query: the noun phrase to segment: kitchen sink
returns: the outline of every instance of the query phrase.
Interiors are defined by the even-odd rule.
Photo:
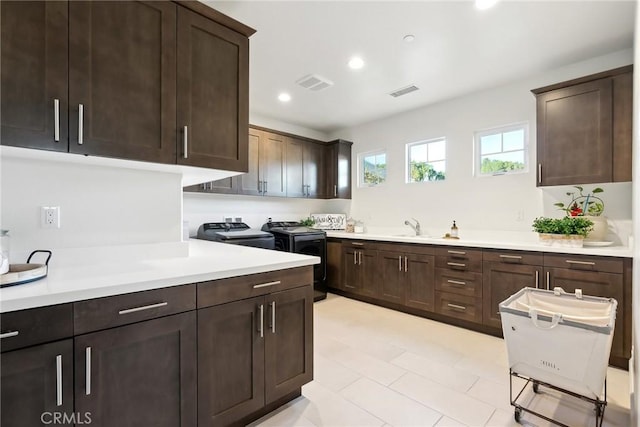
[[[408,237],[420,239],[431,239],[432,237],[433,236],[425,235],[421,235],[417,236],[414,234],[407,233],[404,233],[400,234],[395,234],[391,236],[396,237]]]

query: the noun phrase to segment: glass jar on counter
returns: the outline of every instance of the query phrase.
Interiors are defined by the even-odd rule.
[[[364,223],[361,221],[355,221],[354,228],[354,232],[357,233],[364,233]]]
[[[354,233],[355,229],[355,225],[356,221],[351,218],[350,218],[346,220],[345,232],[350,233]]]
[[[8,230],[0,230],[0,274],[4,274],[8,272],[10,263],[9,259],[10,243],[10,238]]]

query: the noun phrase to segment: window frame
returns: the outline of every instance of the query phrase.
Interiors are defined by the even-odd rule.
[[[426,183],[441,182],[446,180],[446,170],[448,149],[447,144],[447,138],[444,136],[439,137],[421,140],[405,144],[405,184],[415,184]],[[437,162],[443,161],[445,165],[444,179],[440,180],[432,180],[416,181],[412,181],[411,176],[411,161],[410,156],[411,148],[417,145],[427,145],[439,142],[444,142],[444,158],[436,161]],[[427,163],[433,163],[429,162],[427,159]],[[428,148],[427,151],[428,154]]]
[[[474,132],[474,176],[480,178],[528,173],[530,169],[530,142],[529,121],[525,121],[479,130]],[[501,151],[494,154],[523,151],[524,168],[517,170],[488,173],[481,173],[482,155],[480,143],[481,138],[485,136],[508,133],[516,130],[524,130],[523,145],[522,150],[515,150]],[[501,145],[503,149],[503,139]]]
[[[386,184],[387,175],[382,183],[366,183],[364,180],[364,171],[365,173],[364,162],[365,158],[385,154],[385,160],[386,170],[388,174],[388,154],[386,149],[378,149],[376,150],[368,151],[366,152],[358,153],[357,157],[358,161],[358,187],[361,188],[375,187]]]

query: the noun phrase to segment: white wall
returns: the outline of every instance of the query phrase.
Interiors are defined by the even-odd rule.
[[[358,188],[354,166],[352,216],[363,221],[370,226],[400,226],[407,217],[416,217],[428,233],[437,235],[447,231],[454,219],[462,230],[481,229],[515,231],[530,231],[533,218],[542,215],[562,215],[552,207],[556,193],[563,199],[565,189],[543,190],[536,188],[535,166],[530,166],[529,172],[515,175],[479,178],[472,177],[474,131],[528,120],[530,135],[530,157],[535,163],[535,98],[530,90],[542,86],[633,63],[633,51],[629,49],[508,84],[395,116],[336,132],[329,136],[354,141],[353,156],[355,162],[359,153],[380,149],[387,149],[387,182],[376,187]],[[447,168],[445,181],[405,184],[405,143],[443,136],[447,138]],[[619,220],[619,228],[628,235],[631,227],[631,184],[604,184],[605,214],[612,219]],[[517,220],[519,211],[524,213],[522,220]]]
[[[181,174],[144,171],[10,157],[4,155],[1,160],[1,176],[0,180],[1,198],[2,228],[10,230],[12,252],[29,252],[35,249],[49,249],[170,242],[179,242],[181,238]],[[44,229],[40,227],[40,210],[41,206],[59,206],[61,210],[61,229]]]

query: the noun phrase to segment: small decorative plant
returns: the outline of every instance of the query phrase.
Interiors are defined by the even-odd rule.
[[[554,206],[556,206],[561,210],[565,211],[567,215],[572,217],[589,215],[592,216],[601,216],[604,210],[604,201],[599,197],[595,195],[604,191],[602,188],[598,187],[586,194],[584,194],[584,188],[580,186],[574,186],[579,192],[566,192],[567,196],[571,197],[570,201],[565,207],[565,204],[561,202],[555,203]]]
[[[311,227],[313,227],[315,224],[315,220],[309,217],[308,218],[302,219],[299,221],[302,226]]]
[[[586,218],[578,216],[569,216],[559,219],[542,217],[534,219],[533,224],[533,230],[538,233],[545,234],[572,235],[576,235],[585,237],[593,227],[593,222]]]

